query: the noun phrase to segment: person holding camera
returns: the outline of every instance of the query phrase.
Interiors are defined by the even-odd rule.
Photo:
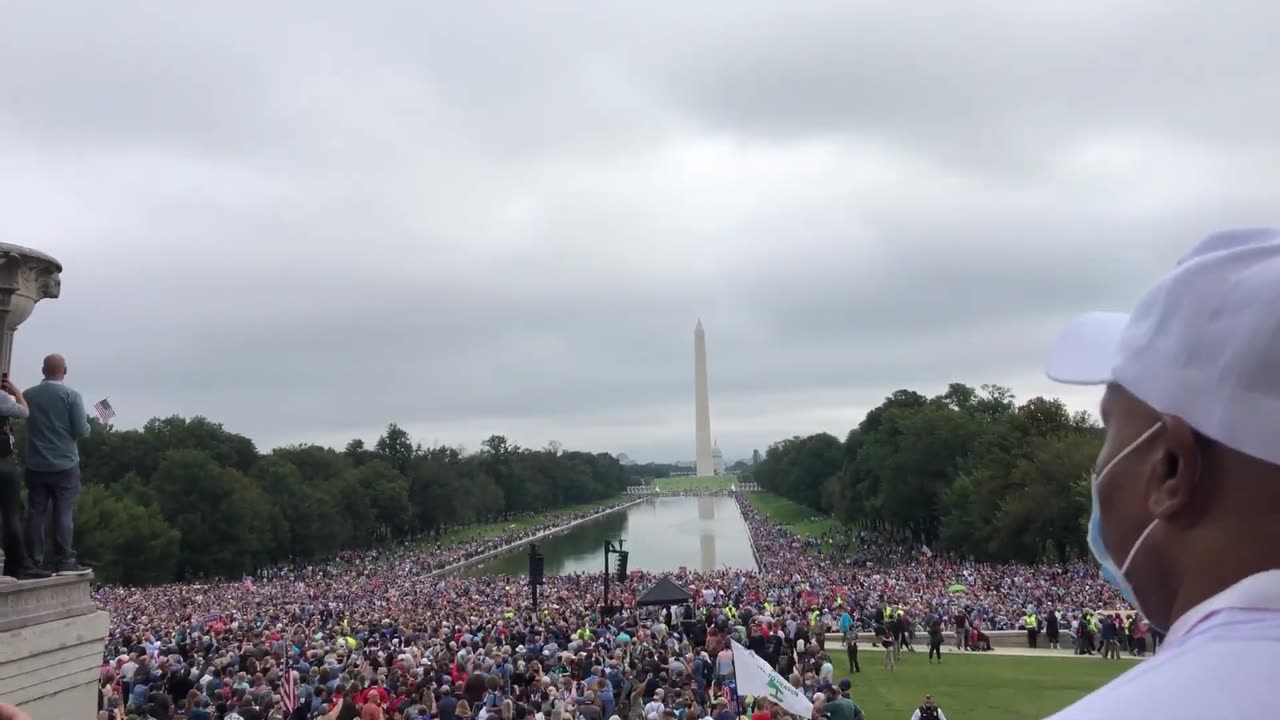
[[[14,441],[11,424],[12,419],[26,419],[29,415],[29,409],[23,393],[8,378],[6,372],[0,378],[0,434],[0,530],[3,534],[3,572],[0,576],[0,584],[11,583],[20,580],[47,578],[50,574],[31,566],[25,552],[22,533],[22,519],[23,513]]]

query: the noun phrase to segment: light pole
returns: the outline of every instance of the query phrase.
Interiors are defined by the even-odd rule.
[[[544,581],[544,557],[539,550],[536,543],[529,543],[529,577],[531,597],[531,603],[535,616],[538,609],[538,588]]]
[[[606,540],[605,545],[605,563],[604,590],[603,609],[605,613],[610,606],[609,603],[609,589],[610,577],[612,573],[609,557],[610,553],[614,553],[624,557],[628,552],[621,550],[624,540],[620,539],[616,541],[616,548],[613,541]]]

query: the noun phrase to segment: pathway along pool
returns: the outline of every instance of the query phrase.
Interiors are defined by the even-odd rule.
[[[604,571],[604,541],[623,538],[623,549],[629,552],[628,569],[662,572],[676,571],[681,567],[705,572],[720,568],[755,569],[746,525],[733,498],[725,496],[709,497],[665,497],[653,499],[578,526],[561,535],[541,541],[539,546],[545,557],[545,571],[548,575]],[[527,543],[511,553],[463,570],[468,576],[527,575]]]

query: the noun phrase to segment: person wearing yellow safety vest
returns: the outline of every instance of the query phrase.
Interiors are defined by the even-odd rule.
[[[1081,654],[1093,654],[1097,648],[1096,644],[1097,632],[1097,622],[1093,615],[1092,611],[1086,611],[1081,620],[1080,625],[1082,629],[1080,633]]]
[[[810,614],[809,620],[810,630],[810,636],[813,643],[817,645],[819,652],[825,652],[825,636],[826,628],[821,618],[821,613],[815,609]]]
[[[1040,630],[1038,617],[1032,612],[1028,611],[1023,617],[1022,622],[1027,634],[1028,647],[1033,649],[1037,648],[1038,642],[1038,637]]]

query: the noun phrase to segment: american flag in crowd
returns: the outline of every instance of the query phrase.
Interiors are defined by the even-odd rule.
[[[296,709],[298,704],[294,677],[295,673],[291,668],[286,670],[283,684],[281,690],[281,699],[282,703],[288,712],[292,714]]]
[[[104,399],[94,404],[94,408],[103,423],[107,423],[110,419],[115,417],[116,414],[109,402],[105,397]]]

